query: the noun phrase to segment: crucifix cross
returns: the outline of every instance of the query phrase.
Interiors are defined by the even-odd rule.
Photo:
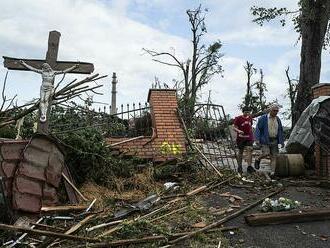
[[[4,60],[4,67],[13,70],[33,71],[41,74],[43,81],[40,92],[40,116],[41,114],[40,120],[38,123],[38,132],[48,133],[48,120],[46,120],[46,115],[48,116],[51,107],[51,103],[53,91],[54,78],[56,74],[65,73],[89,74],[94,71],[94,67],[92,63],[81,62],[63,61],[57,61],[59,47],[59,43],[61,34],[57,31],[52,31],[49,33],[48,44],[48,48],[45,60],[31,59],[25,59],[15,58],[3,56]]]

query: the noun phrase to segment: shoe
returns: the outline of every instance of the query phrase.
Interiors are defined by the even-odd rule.
[[[260,168],[260,160],[256,159],[254,165],[255,169],[259,170]]]
[[[247,169],[247,173],[251,174],[256,172],[256,171],[252,166],[248,166]]]

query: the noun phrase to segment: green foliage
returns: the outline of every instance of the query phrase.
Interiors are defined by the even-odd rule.
[[[282,17],[288,14],[290,12],[286,9],[288,8],[279,8],[275,7],[271,8],[267,8],[255,6],[254,5],[251,9],[251,12],[253,16],[258,16],[253,21],[262,26],[266,20],[266,22],[268,22],[278,17]],[[286,23],[286,22],[285,18],[281,18],[280,21],[280,22],[283,27]]]
[[[113,177],[129,177],[133,175],[135,170],[135,161],[115,158],[110,155],[110,149],[106,147],[105,141],[99,130],[92,128],[88,128],[73,132],[61,134],[57,136],[66,147],[66,162],[75,178],[78,183],[82,183],[89,180],[95,182],[100,185],[107,186],[113,186]]]
[[[16,135],[16,129],[14,125],[10,125],[0,128],[0,137],[2,138],[15,139]]]
[[[36,120],[36,114],[34,113],[30,113],[24,117],[24,121],[20,131],[20,137],[24,139],[30,138],[34,132],[34,128]],[[15,139],[17,135],[17,129],[16,125],[12,124],[0,128],[0,137],[2,138]],[[12,112],[8,115],[13,116],[19,115],[22,112],[26,110],[24,109],[19,109],[15,111],[17,112]]]

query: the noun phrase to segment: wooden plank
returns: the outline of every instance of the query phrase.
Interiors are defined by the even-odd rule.
[[[88,206],[86,205],[69,205],[67,206],[56,206],[42,207],[41,210],[43,212],[62,212],[73,211],[77,211],[86,210]]]
[[[62,71],[79,63],[79,67],[71,71],[70,73],[83,74],[89,74],[93,72],[94,70],[94,65],[91,63],[84,62],[64,61],[57,61],[55,66],[52,67],[53,70]],[[30,71],[18,62],[22,58],[16,58],[3,56],[4,60],[4,67],[13,70]],[[38,69],[41,69],[41,65],[46,62],[45,60],[35,59],[24,59],[25,62],[30,65]]]
[[[46,55],[46,61],[52,68],[55,67],[58,55],[59,46],[60,36],[61,36],[60,32],[56,31],[51,31],[50,33],[49,31],[48,45],[48,49]]]
[[[67,231],[66,230],[65,234],[71,234],[79,229],[84,225],[87,223],[97,215],[93,214],[91,215],[90,215],[86,217],[78,223],[72,227]]]
[[[93,238],[78,236],[71,235],[55,232],[39,230],[36,230],[29,228],[13,226],[12,225],[0,224],[0,229],[3,230],[11,231],[16,232],[21,232],[28,233],[32,235],[41,236],[46,236],[58,238],[63,239],[73,240],[84,241],[93,242],[97,242],[100,240]]]
[[[70,202],[72,204],[78,204],[79,202],[78,195],[71,186],[66,180],[62,180],[64,181],[64,185]],[[68,168],[66,164],[64,164],[63,171],[64,174],[69,178],[72,183],[73,181],[73,179]]]
[[[257,213],[245,216],[245,220],[249,225],[254,226],[265,225],[278,224],[282,224],[302,222],[318,221],[330,219],[330,208],[323,209],[306,209],[284,212]]]
[[[88,201],[88,199],[83,196],[83,195],[70,180],[62,171],[62,175],[65,180],[78,194],[84,201]]]

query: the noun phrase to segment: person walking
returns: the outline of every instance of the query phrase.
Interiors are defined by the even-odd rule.
[[[234,120],[234,130],[237,132],[237,136],[236,140],[239,151],[237,158],[238,166],[238,172],[241,173],[243,172],[242,165],[243,155],[244,149],[246,149],[247,157],[247,164],[248,162],[247,172],[251,173],[255,171],[253,167],[252,166],[252,162],[253,138],[252,124],[251,109],[248,107],[243,107],[242,110],[243,114],[239,116],[237,116]]]
[[[270,156],[271,162],[271,168],[274,173],[275,169],[275,158],[279,151],[278,145],[280,144],[283,149],[284,145],[284,141],[283,128],[280,118],[277,116],[279,111],[279,106],[274,104],[270,108],[270,112],[259,117],[256,127],[256,131],[255,133],[256,139],[256,143],[261,145],[262,154],[256,159],[254,167],[259,170],[260,164],[261,159],[266,158],[264,157]]]

